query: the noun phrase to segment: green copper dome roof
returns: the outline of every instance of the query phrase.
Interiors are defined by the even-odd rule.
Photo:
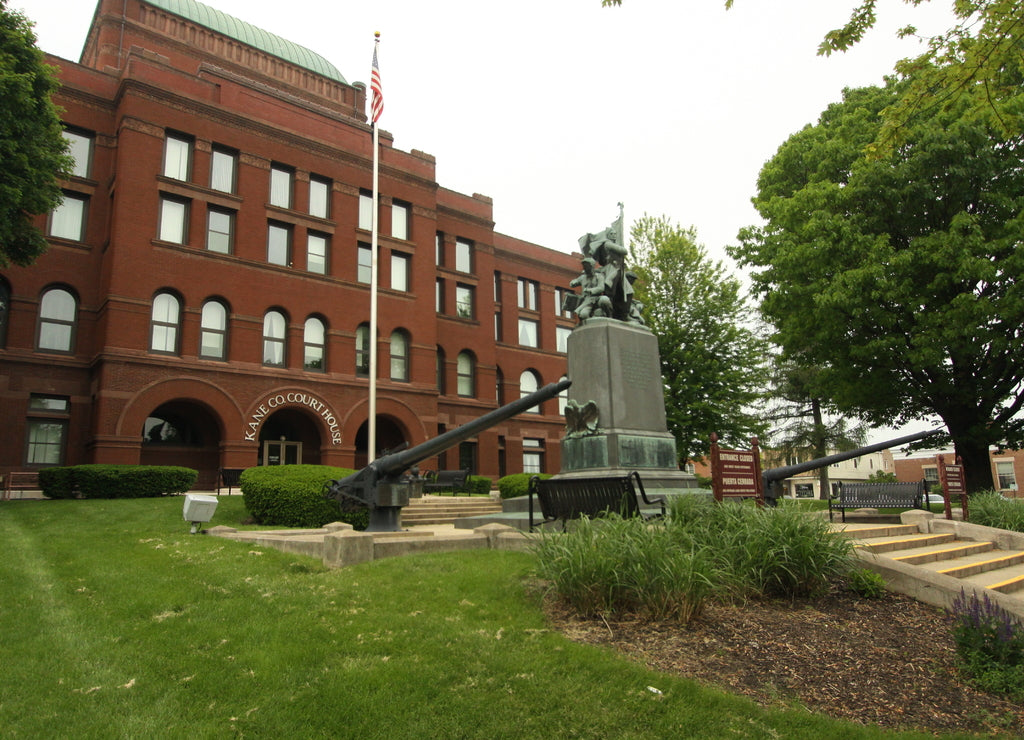
[[[145,0],[150,4],[187,19],[253,47],[341,83],[348,84],[337,68],[323,57],[302,46],[284,39],[194,0]]]

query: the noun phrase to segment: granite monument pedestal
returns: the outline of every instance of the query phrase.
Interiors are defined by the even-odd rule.
[[[567,412],[568,428],[562,443],[562,471],[555,477],[623,476],[634,470],[639,472],[646,489],[697,489],[696,477],[678,469],[675,440],[667,426],[657,338],[644,326],[608,318],[590,318],[573,330],[568,339],[568,366],[570,379],[569,400],[574,411]],[[584,413],[589,424],[580,422],[577,409],[587,409]]]

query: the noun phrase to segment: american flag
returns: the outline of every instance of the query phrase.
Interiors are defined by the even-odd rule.
[[[377,47],[375,42],[372,65],[371,78],[371,85],[372,99],[371,104],[372,116],[372,120],[375,124],[379,119],[383,110],[383,97],[381,79],[377,57]]]

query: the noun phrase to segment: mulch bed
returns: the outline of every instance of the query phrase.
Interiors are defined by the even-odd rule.
[[[690,678],[747,696],[765,706],[792,706],[795,702],[815,712],[857,722],[893,728],[941,732],[956,731],[1024,736],[1024,709],[1007,700],[972,688],[957,671],[954,645],[945,613],[902,595],[889,593],[879,599],[864,599],[838,587],[825,597],[791,602],[753,601],[737,606],[712,605],[690,626],[640,620],[581,619],[560,603],[549,599],[545,609],[553,626],[574,641],[612,647],[654,669]]]

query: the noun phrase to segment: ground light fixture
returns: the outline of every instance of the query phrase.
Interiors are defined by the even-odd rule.
[[[184,501],[183,512],[183,519],[191,524],[191,534],[196,534],[199,530],[199,525],[210,521],[216,511],[218,500],[215,496],[195,494],[187,494]]]

